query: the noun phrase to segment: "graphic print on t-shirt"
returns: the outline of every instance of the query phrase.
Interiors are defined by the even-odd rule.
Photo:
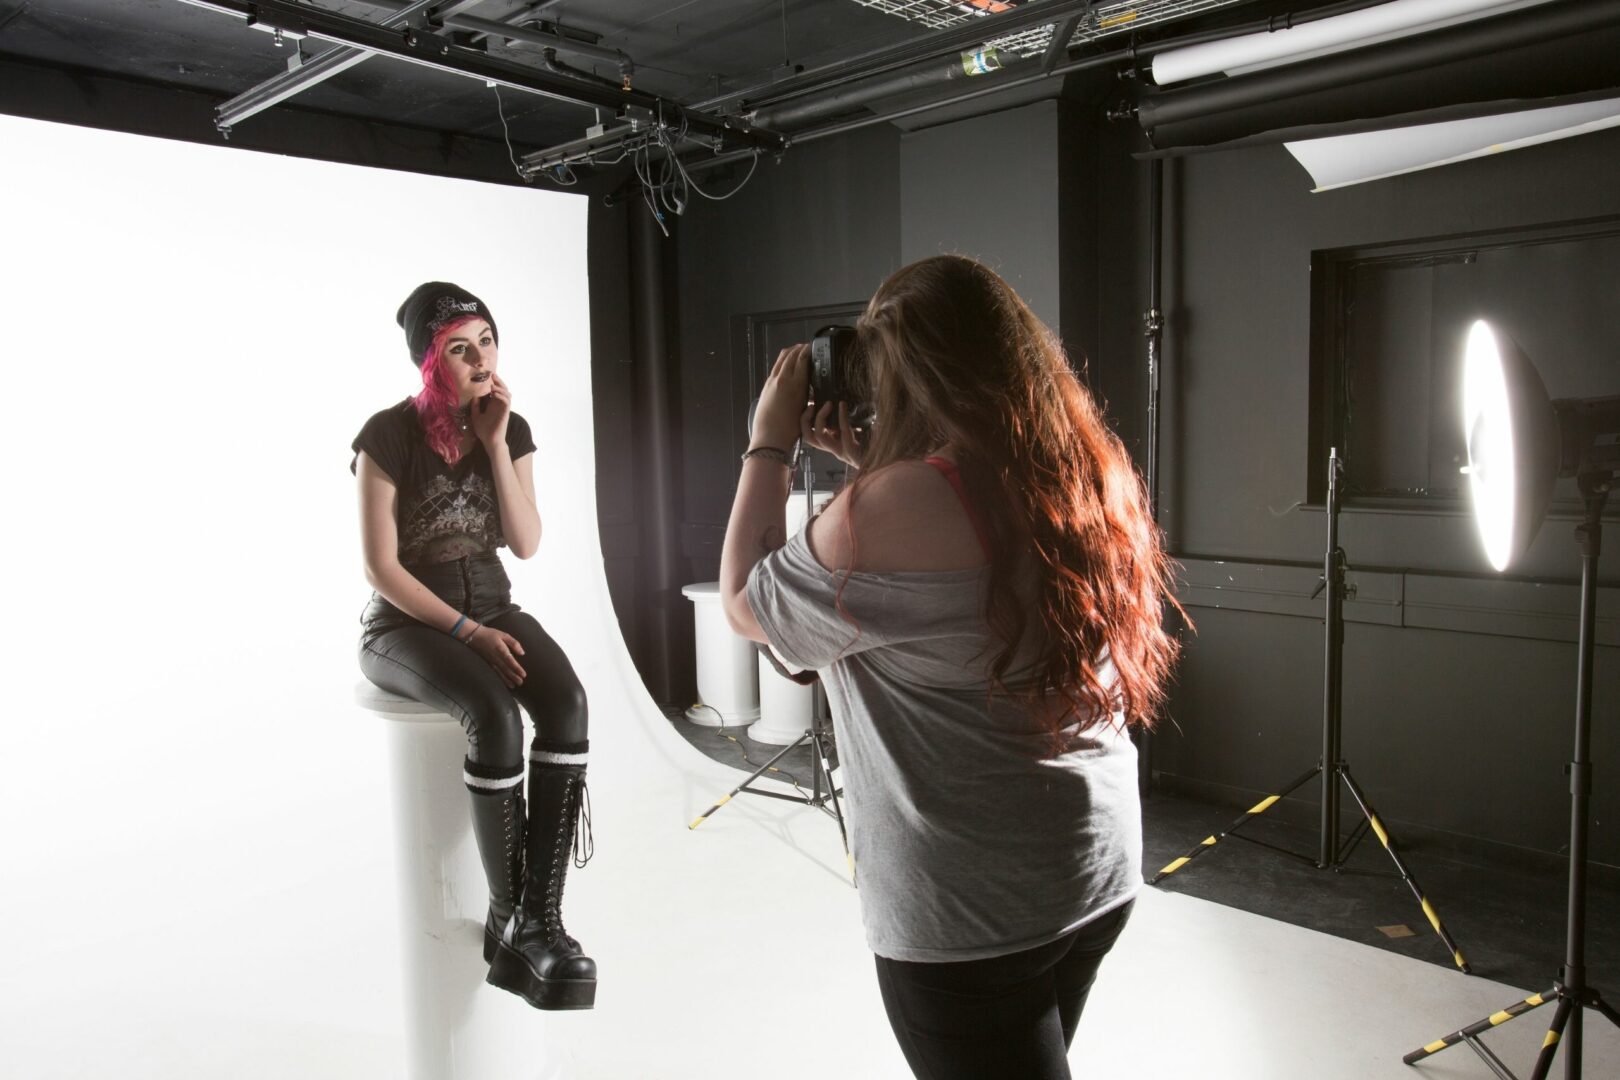
[[[437,563],[493,550],[501,541],[497,506],[491,486],[478,471],[469,468],[458,482],[446,474],[435,475],[421,489],[419,502],[410,508],[401,529],[400,556],[403,563]]]

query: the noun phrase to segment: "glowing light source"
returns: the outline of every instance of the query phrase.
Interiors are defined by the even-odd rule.
[[[1466,473],[1477,528],[1489,562],[1498,571],[1504,570],[1526,549],[1540,527],[1558,476],[1608,477],[1620,458],[1620,398],[1551,400],[1538,371],[1513,340],[1481,319],[1470,326],[1465,345],[1463,383],[1463,421],[1468,457]]]
[[[1515,512],[1519,504],[1514,454],[1515,446],[1512,405],[1509,399],[1501,352],[1493,329],[1483,320],[1477,320],[1469,329],[1464,358],[1463,417],[1469,463],[1465,469],[1476,525],[1490,563],[1497,571],[1505,570],[1513,555]]]

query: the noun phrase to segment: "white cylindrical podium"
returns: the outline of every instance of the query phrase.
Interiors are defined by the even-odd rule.
[[[732,632],[721,605],[717,581],[690,584],[682,588],[682,594],[693,601],[698,695],[699,703],[685,711],[685,719],[702,726],[717,727],[751,723],[760,717],[758,682],[753,643]]]
[[[523,1002],[483,982],[482,931],[488,900],[487,884],[471,833],[469,798],[462,777],[466,738],[454,718],[418,702],[389,693],[362,679],[354,690],[358,705],[384,720],[389,751],[406,1041],[409,1080],[471,1080],[532,1074],[547,1052],[536,1043],[534,1029],[519,1022],[528,1010]]]

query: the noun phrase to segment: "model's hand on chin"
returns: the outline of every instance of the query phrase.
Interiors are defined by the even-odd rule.
[[[488,384],[489,388],[487,393],[473,400],[471,415],[472,430],[478,439],[486,445],[505,438],[511,409],[511,393],[502,379],[497,375],[492,374]]]

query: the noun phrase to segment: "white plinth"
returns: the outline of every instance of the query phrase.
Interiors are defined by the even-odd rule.
[[[482,929],[488,901],[487,886],[471,833],[468,795],[461,776],[467,739],[455,719],[426,705],[388,693],[363,679],[354,692],[358,705],[385,720],[391,775],[397,898],[400,914],[400,951],[409,1080],[470,1080],[531,1074],[545,1059],[545,1047],[536,1045],[534,1030],[513,1021],[527,1006],[483,981],[487,968],[482,959]]]
[[[682,594],[693,601],[698,695],[700,704],[688,709],[685,715],[688,720],[702,726],[718,727],[750,723],[760,718],[758,679],[752,642],[735,634],[730,628],[721,605],[717,581],[683,586]]]
[[[779,674],[764,656],[757,656],[761,719],[750,726],[748,734],[753,741],[777,745],[786,745],[795,742],[810,728],[814,701],[814,688],[797,684]]]
[[[748,736],[758,742],[776,745],[789,745],[810,728],[813,707],[814,689],[794,683],[778,674],[763,656],[757,656],[757,675],[759,688],[760,720],[750,726]],[[791,536],[802,530],[806,518],[805,491],[798,489],[790,493],[786,509],[786,531]],[[818,512],[833,495],[832,491],[817,491],[813,497]]]

